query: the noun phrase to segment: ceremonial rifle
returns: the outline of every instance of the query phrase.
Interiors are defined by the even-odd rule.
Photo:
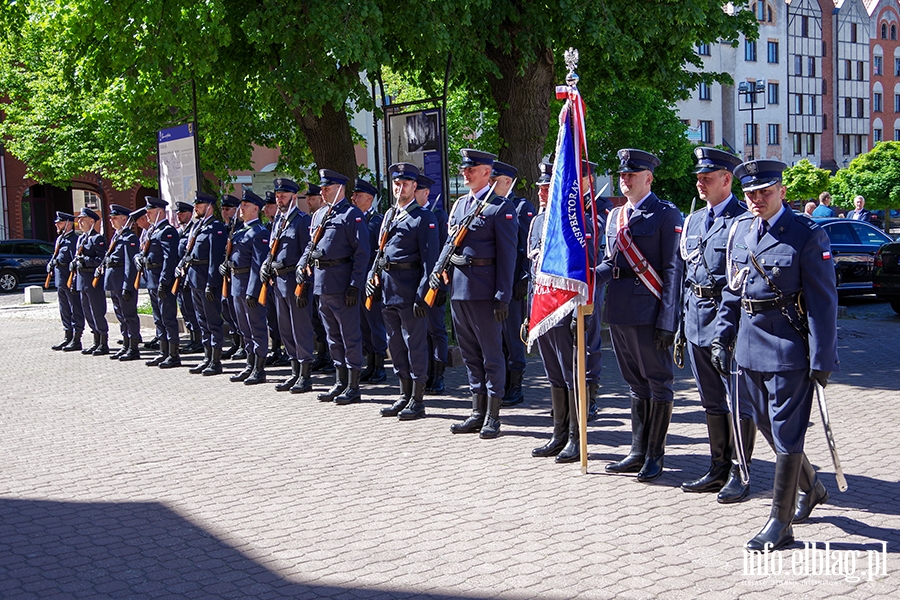
[[[280,237],[286,228],[288,220],[286,215],[283,215],[279,225],[278,231],[274,233],[273,237],[270,243],[270,249],[267,257],[264,263],[264,267],[270,267],[274,261],[274,258],[278,251]],[[265,307],[270,279],[263,280],[258,299],[258,303]],[[267,269],[261,269],[262,272]]]
[[[334,207],[340,200],[336,197],[332,203],[328,205],[326,212],[314,231],[306,250],[303,255],[297,269],[298,271],[305,272],[309,270],[309,259],[316,250],[324,234],[324,228],[332,214]],[[295,293],[295,297],[301,297],[305,291],[306,281],[296,284]],[[342,197],[344,186],[342,185],[337,196]]]
[[[177,275],[170,292],[174,295],[176,295],[183,280],[186,275],[186,269],[188,268],[191,254],[201,227],[202,220],[197,220],[193,226],[190,232],[184,255],[181,259],[175,271]]]
[[[384,267],[383,260],[385,247],[388,240],[390,228],[399,211],[399,207],[396,205],[391,207],[390,220],[386,219],[382,229],[378,247],[374,261],[373,268],[373,275],[369,282],[376,288],[381,285],[380,276]],[[371,311],[374,303],[374,294],[366,297],[365,306],[367,310]]]
[[[70,273],[67,282],[66,286],[71,290],[73,288],[76,269],[70,268]],[[77,264],[77,259],[83,255],[83,248],[84,244],[79,243],[74,258],[72,262]],[[82,234],[86,236],[85,241],[87,240],[87,234]]]
[[[460,247],[473,221],[480,215],[490,202],[496,186],[496,182],[491,187],[482,201],[476,206],[475,210],[464,216],[451,236],[449,236],[436,263],[429,281],[429,288],[424,300],[429,307],[433,307],[438,291],[440,280],[447,272],[451,265],[451,259],[456,250]]]
[[[55,245],[54,252],[48,265],[50,269],[45,280],[44,287],[45,289],[49,289],[52,274],[56,264],[60,250],[61,246],[61,239],[64,237],[65,233],[58,235]]]
[[[140,280],[142,274],[144,270],[144,267],[151,242],[152,230],[156,225],[154,225],[145,230],[146,237],[141,246],[141,254],[142,260],[137,263],[138,267],[133,286],[135,290],[139,290]]]
[[[225,250],[225,264],[228,263],[233,243],[233,235],[234,235],[237,223],[237,213],[232,218],[229,229],[229,233]],[[230,269],[226,269],[226,273],[223,275],[222,290],[222,298],[229,298],[229,291]]]
[[[95,272],[95,275],[92,281],[92,287],[96,288],[100,279],[105,273],[108,261],[111,257],[117,243],[121,237],[120,232],[130,228],[132,225],[132,218],[129,216],[122,230],[117,230],[113,235],[106,253],[103,260]]]

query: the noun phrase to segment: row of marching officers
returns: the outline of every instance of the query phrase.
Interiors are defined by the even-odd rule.
[[[334,385],[317,399],[342,405],[361,401],[360,380],[382,381],[384,346],[389,349],[401,392],[394,403],[380,410],[382,416],[414,421],[425,416],[425,392],[442,393],[447,351],[445,304],[448,299],[472,398],[472,413],[450,431],[493,439],[500,433],[500,408],[521,403],[525,350],[518,330],[526,316],[530,272],[538,263],[545,233],[543,215],[511,193],[518,172],[489,153],[465,148],[460,171],[469,192],[454,204],[448,217],[429,197],[430,180],[408,162],[390,165],[392,204],[384,217],[371,209],[375,188],[358,179],[348,202],[349,177],[321,168],[319,186],[309,185],[306,197],[314,211],[310,216],[297,207],[298,184],[287,178],[276,179],[269,228],[259,221],[267,201],[250,191],[222,198],[223,223],[214,216],[217,197],[197,192],[193,219],[182,235],[166,220],[164,201],[148,196],[147,206],[132,212],[115,205],[109,210],[115,232],[108,244],[94,229],[98,216],[87,208],[76,217],[59,213],[57,248],[50,266],[55,272],[66,339],[54,349],[79,350],[85,320],[95,336],[85,354],[109,354],[104,292],[109,291],[125,342],[115,357],[124,361],[139,359],[136,290],[143,275],[149,292],[161,352],[146,364],[166,368],[180,367],[175,295],[190,295],[205,359],[189,370],[201,375],[220,375],[226,325],[239,331],[247,363],[231,380],[249,385],[266,382],[267,310],[290,362],[292,374],[275,388],[296,393],[309,392],[318,320],[335,370]],[[754,551],[782,547],[793,540],[791,529],[829,496],[802,450],[814,391],[837,369],[835,279],[827,236],[815,223],[784,205],[783,162],[764,160],[746,162],[714,148],[697,148],[697,192],[706,205],[683,220],[680,211],[651,191],[658,158],[638,149],[619,150],[619,185],[627,203],[617,208],[600,196],[584,198],[588,213],[600,234],[594,259],[597,307],[586,328],[589,418],[595,414],[600,366],[600,321],[608,323],[618,366],[630,390],[632,439],[630,453],[605,467],[610,473],[636,473],[638,481],[652,481],[663,473],[666,437],[672,413],[676,331],[681,324],[707,423],[711,460],[707,473],[682,485],[685,492],[715,492],[720,503],[740,502],[750,491],[736,457],[751,458],[757,429],[777,453],[771,520],[747,545]],[[553,431],[550,440],[531,453],[569,463],[580,459],[574,388],[573,333],[568,319],[537,339],[551,389]],[[542,209],[547,202],[552,165],[542,164],[538,183]],[[731,194],[734,177],[740,179],[747,205]],[[585,190],[594,165],[584,163]],[[143,229],[140,239],[131,232],[132,223]]]

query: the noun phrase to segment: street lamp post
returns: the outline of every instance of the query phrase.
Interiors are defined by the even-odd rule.
[[[741,104],[739,100],[739,111],[744,111],[749,110],[751,114],[751,155],[750,160],[755,160],[755,148],[757,144],[757,134],[755,126],[755,110],[757,106],[757,95],[765,91],[765,80],[760,79],[753,81],[744,81],[739,83],[738,87],[739,95],[744,97],[748,108],[741,108]],[[765,108],[765,104],[759,108]]]

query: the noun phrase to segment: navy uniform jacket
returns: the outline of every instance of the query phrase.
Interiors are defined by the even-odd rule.
[[[828,237],[824,229],[805,216],[795,215],[788,206],[761,240],[757,243],[759,220],[748,213],[738,218],[733,225],[731,269],[747,269],[743,292],[724,288],[722,305],[717,316],[715,337],[724,339],[727,345],[736,338],[735,357],[740,366],[754,371],[769,373],[812,368],[831,372],[839,371],[837,348],[837,297],[835,271]],[[808,355],[806,342],[777,307],[750,316],[741,306],[741,297],[756,300],[770,300],[776,296],[751,263],[749,257],[751,251],[769,277],[786,297],[803,290],[803,303],[808,315],[809,336]],[[796,311],[791,306],[788,313],[796,320]]]
[[[150,231],[150,243],[145,257],[147,264],[145,272],[148,289],[157,289],[161,287],[169,292],[174,282],[174,274],[179,260],[178,253],[179,235],[177,231],[167,220],[163,219]],[[150,267],[156,265],[154,269]]]
[[[435,218],[437,224],[439,248],[443,248],[448,236],[448,226],[449,216],[445,210],[434,202],[430,202],[425,208],[428,209],[429,207]]]
[[[324,269],[314,267],[314,294],[345,294],[348,288],[352,286],[360,290],[364,288],[368,261],[370,257],[370,233],[363,214],[358,208],[350,204],[345,198],[335,205],[325,226],[323,235],[316,251],[317,255],[308,259],[311,266],[315,258],[328,261],[350,259],[349,261]],[[311,227],[313,232],[328,211],[328,206],[324,206],[313,215]]]
[[[190,234],[191,232],[198,222],[192,220],[187,223],[177,228],[180,236],[178,248],[178,252],[179,260],[185,256]]]
[[[675,206],[651,193],[632,214],[629,224],[634,243],[662,279],[662,300],[658,300],[640,280],[634,277],[613,279],[613,266],[624,272],[631,272],[631,268],[624,255],[616,249],[617,220],[619,211],[624,210],[625,206],[614,209],[609,215],[606,231],[606,256],[596,269],[600,282],[609,282],[604,311],[604,321],[612,325],[634,326],[639,325],[653,325],[659,329],[675,332],[680,310],[683,263],[679,255],[679,245],[682,222],[681,214]]]
[[[481,215],[473,221],[457,253],[472,259],[494,259],[494,264],[487,265],[455,266],[452,271],[450,300],[491,300],[509,303],[512,296],[511,292],[517,255],[518,224],[513,204],[506,198],[493,194]],[[469,194],[458,199],[453,207],[449,222],[449,227],[452,231],[466,215],[465,208]]]
[[[128,227],[122,230],[115,242],[110,255],[106,260],[107,264],[104,273],[104,290],[112,292],[122,292],[126,290],[133,291],[133,285],[136,275],[136,268],[134,264],[134,258],[140,250],[139,237]]]
[[[189,266],[186,275],[189,287],[202,290],[208,287],[213,290],[221,290],[222,278],[217,268],[224,262],[225,247],[227,242],[227,229],[223,223],[214,217],[210,217],[196,225],[199,227],[189,258]]]
[[[440,251],[438,240],[438,227],[433,214],[428,210],[421,207],[413,201],[398,213],[391,223],[384,251],[386,266],[381,275],[384,305],[388,306],[412,303],[416,301],[423,301],[428,289],[428,278],[432,271]],[[421,263],[420,268],[401,270],[390,270],[393,263]],[[388,227],[388,221],[384,220],[384,226]],[[370,271],[369,280],[373,276]]]
[[[531,222],[534,217],[536,212],[534,207],[527,199],[514,197],[510,199],[514,206],[519,228],[517,239],[517,256],[513,279],[514,283],[529,276],[530,267],[527,255],[528,253],[528,236]]]
[[[309,244],[311,219],[310,215],[292,206],[286,217],[288,221],[280,235],[278,250],[274,258],[274,263],[280,263],[282,269],[286,269],[285,273],[276,278],[276,286],[281,297],[289,298],[293,296],[296,285],[295,274],[295,267]],[[274,229],[277,232],[281,225],[279,216]]]
[[[70,265],[75,255],[77,243],[79,235],[73,230],[62,236],[59,240],[59,247],[54,272],[54,280],[57,290],[63,287],[67,284],[70,271]]]
[[[75,289],[79,291],[85,291],[92,288],[93,277],[95,269],[102,263],[106,250],[106,240],[102,234],[92,232],[88,234],[82,234],[79,238],[78,244],[83,245],[81,256],[83,260],[84,270],[79,269],[76,275]]]
[[[248,223],[245,223],[242,228],[236,231],[232,241],[231,256],[227,257],[232,263],[234,270],[248,270],[242,273],[232,271],[231,284],[231,293],[232,297],[252,296],[258,298],[262,285],[259,273],[260,268],[266,257],[269,249],[268,245],[269,231],[256,219]]]
[[[688,255],[696,254],[695,258],[688,258],[685,262],[685,287],[683,291],[684,323],[684,331],[686,339],[696,346],[710,347],[715,335],[715,320],[721,298],[699,298],[691,288],[691,283],[705,287],[712,287],[719,292],[726,286],[726,249],[729,231],[736,218],[748,212],[733,194],[725,202],[725,206],[720,216],[716,218],[710,229],[706,231],[706,221],[709,209],[704,207],[691,214],[685,222],[682,237],[682,251]]]

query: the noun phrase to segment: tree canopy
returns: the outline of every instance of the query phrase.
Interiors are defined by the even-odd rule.
[[[815,200],[823,192],[828,190],[831,179],[831,174],[829,170],[816,167],[804,158],[795,165],[785,169],[782,178],[783,183],[786,188],[786,200],[790,202],[798,200]]]
[[[873,149],[864,154],[860,155],[850,162],[847,168],[838,171],[832,181],[831,192],[837,204],[845,208],[853,208],[853,198],[857,195],[862,195],[866,201],[866,208],[878,210],[900,207],[900,142],[892,141],[878,142]]]

